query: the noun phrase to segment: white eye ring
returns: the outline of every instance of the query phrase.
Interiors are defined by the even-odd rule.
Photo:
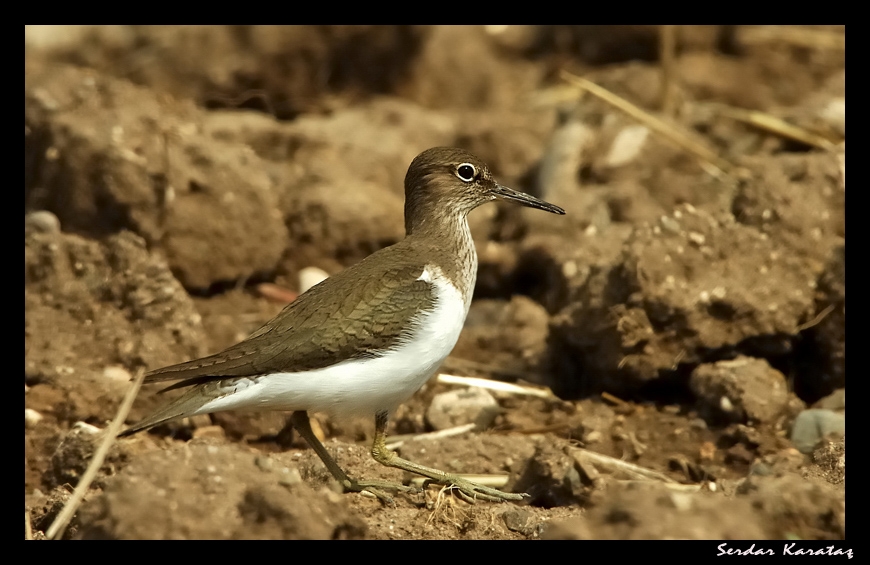
[[[464,182],[470,182],[474,180],[477,176],[477,168],[473,164],[469,163],[463,163],[456,167],[456,176]]]

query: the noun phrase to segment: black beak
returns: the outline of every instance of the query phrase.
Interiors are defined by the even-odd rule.
[[[493,192],[497,197],[520,204],[527,207],[539,209],[556,214],[564,215],[565,211],[559,207],[534,197],[528,194],[514,190],[499,184],[497,184]]]

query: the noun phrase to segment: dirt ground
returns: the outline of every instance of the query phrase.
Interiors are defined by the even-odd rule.
[[[502,205],[486,205],[470,215],[480,260],[478,283],[465,330],[442,373],[512,382],[551,396],[501,392],[432,380],[394,416],[388,432],[403,457],[452,472],[493,476],[506,490],[531,494],[520,504],[467,503],[436,487],[396,498],[393,507],[359,494],[342,494],[305,441],[284,429],[286,414],[223,413],[179,421],[115,442],[64,537],[97,539],[825,539],[845,539],[845,27],[676,26],[673,65],[662,65],[656,26],[359,26],[253,27],[25,26],[25,536],[40,539],[69,498],[136,373],[215,352],[242,339],[280,311],[315,267],[330,275],[403,237],[403,177],[413,156],[434,145],[464,146],[489,163],[500,182],[563,206],[564,218]],[[352,477],[412,480],[369,456],[373,421],[335,421],[316,415],[313,421],[327,448]],[[582,76],[686,133],[684,146],[562,78],[563,71]],[[143,387],[126,422],[136,422],[163,402],[155,386]],[[449,437],[416,436],[469,423],[476,428]]]

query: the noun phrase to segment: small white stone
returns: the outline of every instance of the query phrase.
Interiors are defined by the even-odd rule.
[[[563,275],[567,278],[572,278],[577,274],[578,270],[576,262],[572,260],[565,262],[562,266],[562,271]]]
[[[665,215],[660,217],[660,224],[663,230],[667,231],[674,234],[679,233],[680,229],[680,225],[678,221]]]
[[[284,486],[293,486],[302,483],[302,479],[300,471],[295,467],[286,468],[286,467],[282,469],[282,475],[278,482]]]
[[[26,408],[25,411],[25,428],[32,428],[36,426],[44,417],[37,411],[32,409]]]
[[[95,435],[101,432],[100,428],[98,428],[92,425],[82,421],[79,421],[74,424],[72,430],[82,432]]]
[[[61,231],[59,219],[51,212],[43,210],[38,210],[25,215],[25,228],[35,232],[46,233],[57,233]]]
[[[628,163],[634,160],[640,153],[649,135],[650,131],[647,127],[640,125],[634,125],[623,128],[615,137],[604,163],[609,167],[617,167]]]
[[[128,382],[131,380],[131,376],[129,372],[122,367],[118,366],[109,366],[104,368],[103,372],[103,376],[108,379],[113,380],[120,382]]]
[[[426,419],[435,430],[441,430],[474,422],[478,429],[484,429],[492,423],[499,411],[498,403],[486,389],[475,387],[470,387],[465,389],[455,390],[439,394],[434,397],[426,413]]]
[[[692,496],[688,493],[675,493],[670,494],[671,501],[676,509],[680,511],[686,511],[690,510],[693,506],[693,500]]]
[[[330,276],[324,271],[316,267],[307,267],[300,270],[299,275],[299,283],[300,293],[303,293]]]
[[[699,246],[703,245],[705,242],[705,236],[698,232],[688,232],[688,239],[693,243]]]

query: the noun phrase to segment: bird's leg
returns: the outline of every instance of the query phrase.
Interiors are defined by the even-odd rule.
[[[293,426],[320,458],[334,478],[341,484],[345,491],[358,492],[367,491],[374,495],[382,502],[388,504],[394,504],[393,499],[382,490],[409,492],[419,492],[419,489],[385,481],[358,481],[350,478],[329,454],[326,449],[312,431],[307,413],[303,411],[296,411],[291,414],[290,420]]]
[[[487,487],[448,473],[432,468],[417,464],[402,458],[386,447],[386,429],[388,417],[387,412],[381,412],[376,415],[376,428],[372,451],[373,458],[383,465],[400,469],[427,477],[432,483],[455,487],[459,496],[468,502],[473,502],[477,499],[494,502],[509,501],[518,501],[530,496],[525,493],[506,493],[493,488]]]

